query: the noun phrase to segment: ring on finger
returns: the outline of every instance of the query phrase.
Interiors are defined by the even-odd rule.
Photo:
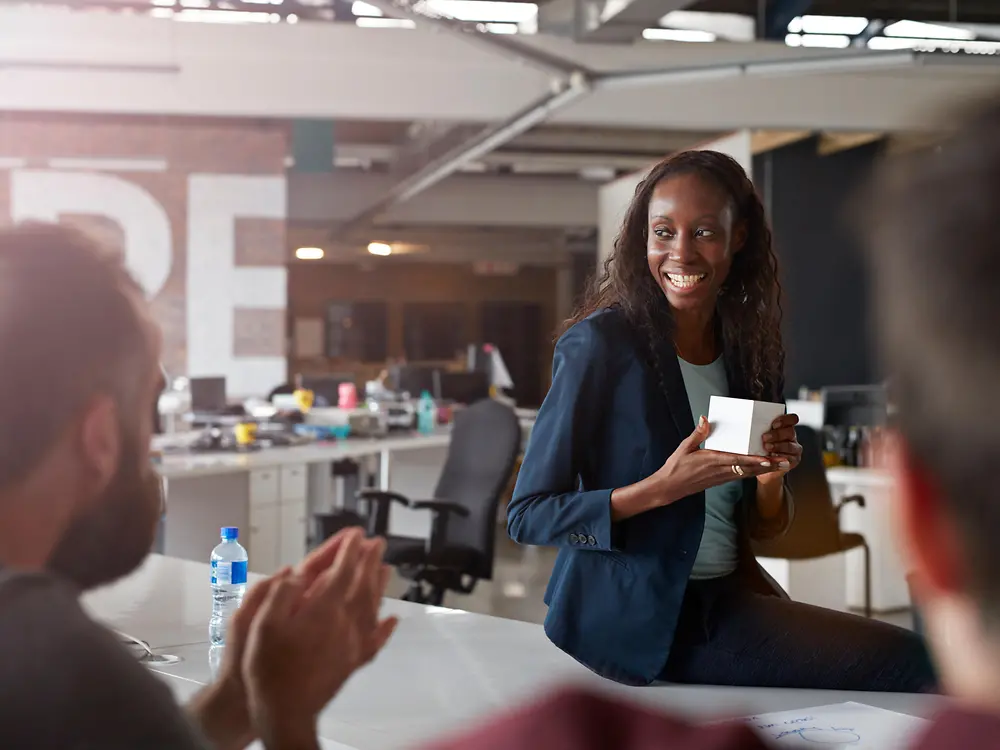
[[[734,464],[731,468],[734,474],[740,476],[744,476],[744,471],[742,467],[738,464]]]

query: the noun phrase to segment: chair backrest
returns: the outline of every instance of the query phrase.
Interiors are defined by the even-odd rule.
[[[486,399],[458,412],[453,426],[447,458],[435,491],[435,499],[447,500],[462,505],[470,511],[466,518],[453,515],[449,518],[445,538],[445,545],[461,545],[477,552],[476,569],[468,571],[478,579],[490,579],[492,574],[498,503],[508,484],[521,444],[521,430],[519,421],[511,408],[492,399]]]
[[[795,512],[793,523],[786,534],[776,539],[753,543],[754,554],[763,557],[774,557],[788,559],[809,559],[823,556],[841,551],[841,535],[838,515],[827,480],[820,437],[814,429],[801,425],[796,428],[797,437],[803,451],[800,464],[787,475],[787,482],[794,498]]]

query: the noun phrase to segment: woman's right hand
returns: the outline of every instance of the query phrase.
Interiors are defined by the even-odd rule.
[[[661,489],[662,505],[728,482],[758,476],[775,470],[771,460],[766,457],[733,454],[703,449],[699,447],[710,434],[711,429],[707,419],[702,415],[693,433],[687,437],[653,476]]]
[[[613,521],[620,521],[671,503],[698,492],[733,481],[757,476],[777,470],[768,457],[739,455],[701,449],[700,445],[712,432],[707,419],[702,415],[694,432],[681,443],[660,469],[650,476],[634,484],[613,490],[611,497],[611,513]]]

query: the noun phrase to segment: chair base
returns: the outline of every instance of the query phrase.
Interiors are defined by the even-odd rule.
[[[415,581],[410,584],[407,590],[401,598],[405,601],[439,607],[443,605],[444,596],[446,592],[444,588],[432,586],[425,586],[423,582],[419,581]]]
[[[406,601],[435,606],[442,606],[445,594],[450,591],[462,594],[470,594],[474,589],[478,579],[469,576],[465,576],[459,571],[422,566],[412,566],[402,565],[397,568],[404,578],[409,580],[410,584],[402,599]]]

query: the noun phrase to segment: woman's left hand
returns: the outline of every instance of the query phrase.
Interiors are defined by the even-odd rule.
[[[797,442],[795,427],[800,419],[794,414],[787,414],[777,418],[772,424],[770,431],[763,436],[764,448],[768,455],[776,460],[776,470],[772,472],[758,476],[758,482],[765,485],[782,481],[785,474],[797,466],[801,462],[802,446]]]

